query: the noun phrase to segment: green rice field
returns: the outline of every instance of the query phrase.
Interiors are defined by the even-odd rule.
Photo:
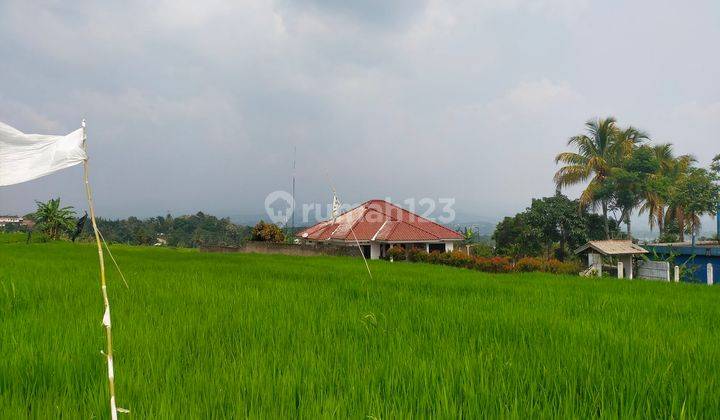
[[[110,263],[109,290],[112,307],[118,405],[131,410],[130,418],[411,418],[642,417],[647,418],[718,417],[720,410],[720,288],[697,285],[581,278],[543,274],[490,274],[441,266],[370,261],[373,277],[370,281],[361,258],[303,257],[235,254],[204,254],[197,251],[115,246],[111,247],[130,285],[126,288]],[[95,247],[89,244],[49,243],[25,244],[21,236],[0,238],[0,418],[108,418],[108,399],[101,298]]]

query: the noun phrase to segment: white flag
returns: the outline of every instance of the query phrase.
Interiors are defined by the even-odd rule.
[[[83,132],[82,128],[64,136],[52,135],[25,134],[10,126],[0,122],[0,186],[12,185],[32,180],[78,164],[86,160],[87,156],[83,148]]]

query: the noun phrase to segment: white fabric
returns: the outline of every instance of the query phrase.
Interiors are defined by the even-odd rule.
[[[0,186],[7,186],[32,180],[78,164],[86,160],[87,156],[83,148],[83,130],[79,129],[65,136],[51,135],[25,134],[10,126],[0,122]]]
[[[110,309],[108,305],[105,309],[103,317],[102,324],[107,327],[111,327],[111,324]]]

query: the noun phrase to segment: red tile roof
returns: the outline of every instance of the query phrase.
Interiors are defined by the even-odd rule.
[[[383,200],[370,200],[357,207],[342,214],[333,220],[321,222],[298,233],[297,237],[305,239],[320,241],[334,240],[339,241],[366,241],[375,240],[383,242],[426,242],[446,240],[460,240],[465,239],[461,234]]]

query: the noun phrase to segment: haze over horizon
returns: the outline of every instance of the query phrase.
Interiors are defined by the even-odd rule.
[[[297,201],[309,203],[329,203],[331,182],[347,203],[389,197],[399,203],[408,198],[456,198],[455,210],[495,221],[528,207],[531,198],[554,194],[554,156],[567,148],[566,139],[582,131],[585,120],[610,115],[649,132],[654,142],[673,142],[677,154],[693,153],[703,167],[720,151],[720,84],[720,57],[715,53],[720,35],[720,3],[709,1],[690,2],[537,0],[428,1],[372,1],[356,4],[329,0],[210,2],[161,1],[148,6],[138,1],[99,5],[94,2],[30,2],[10,0],[0,3],[0,120],[28,133],[67,134],[87,118],[92,182],[99,216],[109,217],[146,216],[203,212],[224,216],[263,213],[266,194],[291,188],[293,149],[297,148]],[[60,196],[65,204],[86,209],[80,167],[53,176],[0,190],[0,213],[29,213],[35,201]],[[579,188],[565,192],[575,198]]]

